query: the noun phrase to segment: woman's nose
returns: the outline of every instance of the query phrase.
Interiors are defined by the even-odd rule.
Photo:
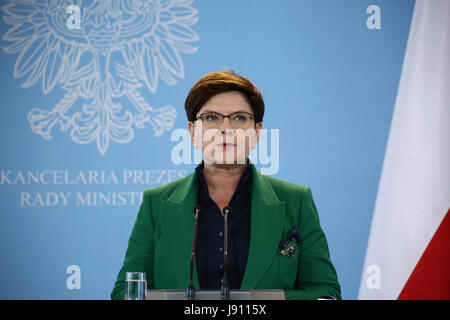
[[[230,118],[228,117],[226,118],[224,118],[222,123],[219,128],[222,133],[226,133],[224,132],[229,129],[233,129],[232,124],[231,126]]]

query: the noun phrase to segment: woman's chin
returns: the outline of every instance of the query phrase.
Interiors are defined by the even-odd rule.
[[[247,156],[245,155],[238,156],[235,152],[220,152],[215,154],[210,157],[204,157],[204,161],[206,164],[223,165],[239,165],[246,164],[247,162]]]

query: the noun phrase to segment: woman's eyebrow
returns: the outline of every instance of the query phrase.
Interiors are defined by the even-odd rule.
[[[204,110],[200,113],[205,113],[209,112],[214,113],[221,114],[220,112],[207,109]],[[239,110],[237,111],[231,112],[230,114],[242,112],[248,112],[243,110]]]
[[[210,112],[214,113],[218,113],[220,112],[209,110],[210,109],[206,109],[201,112],[202,113]]]

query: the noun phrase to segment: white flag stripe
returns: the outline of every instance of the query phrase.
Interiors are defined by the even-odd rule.
[[[417,0],[412,21],[392,123],[383,166],[374,213],[359,294],[359,299],[396,299],[400,293],[413,270],[445,215],[450,205],[450,31],[450,0]],[[376,265],[380,267],[381,289],[369,289],[366,284],[368,276],[365,271],[369,265]]]

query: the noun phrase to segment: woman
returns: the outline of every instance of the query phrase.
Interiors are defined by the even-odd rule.
[[[187,289],[189,281],[190,257],[195,219],[193,208],[198,204],[202,208],[198,220],[198,232],[193,277],[193,284],[196,289],[220,289],[223,276],[224,251],[224,221],[223,210],[226,206],[231,210],[229,221],[227,281],[230,289],[284,289],[286,299],[317,299],[326,295],[340,299],[340,288],[335,270],[330,260],[326,238],[320,226],[317,211],[309,188],[261,175],[247,157],[259,138],[265,108],[262,96],[254,84],[231,71],[222,71],[208,74],[200,79],[189,92],[185,105],[189,130],[194,146],[203,152],[203,160],[193,173],[166,185],[146,190],[129,242],[124,262],[111,295],[113,299],[124,299],[124,276],[127,271],[147,272],[148,289]]]

